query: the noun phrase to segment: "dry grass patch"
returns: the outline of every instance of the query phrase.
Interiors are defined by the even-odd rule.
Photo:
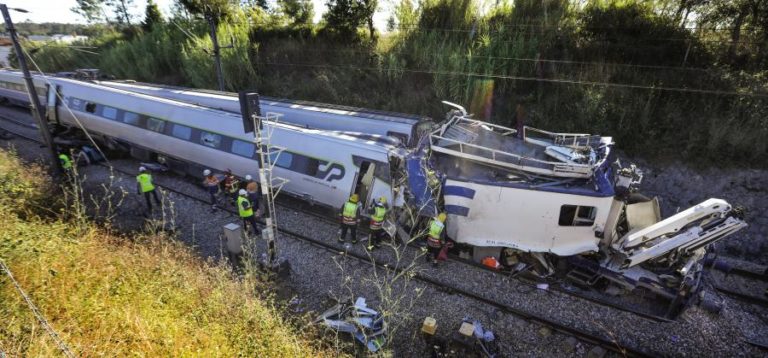
[[[53,199],[35,193],[47,179],[38,169],[23,169],[12,154],[0,150],[0,232],[0,256],[11,269],[17,279],[70,348],[79,356],[224,356],[292,357],[329,355],[284,322],[271,300],[258,297],[257,293],[265,290],[263,282],[253,279],[234,279],[229,267],[202,261],[181,244],[158,237],[120,238],[106,234],[93,227],[83,234],[68,224],[43,215],[49,210],[35,208]],[[7,277],[0,274],[0,350],[13,356],[58,356],[58,348],[42,329]]]

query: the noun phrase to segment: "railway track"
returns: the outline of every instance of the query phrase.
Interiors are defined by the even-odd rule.
[[[713,287],[718,291],[735,299],[742,301],[746,303],[758,305],[764,307],[768,307],[768,287],[762,285],[764,290],[755,294],[752,292],[747,292],[728,287],[718,283],[714,283]],[[743,279],[764,283],[768,283],[768,268],[761,272],[738,267],[731,267],[725,273],[725,277],[726,279],[732,276],[732,275],[741,277]]]
[[[593,334],[560,323],[548,318],[526,312],[506,304],[458,287],[451,287],[417,271],[413,278],[428,285],[435,287],[439,292],[448,290],[453,294],[457,294],[495,308],[500,311],[532,323],[547,327],[556,332],[573,337],[583,342],[614,352],[623,356],[634,357],[651,357],[655,355],[641,348],[627,347],[622,346],[612,338]],[[279,232],[286,236],[312,245],[327,251],[336,256],[341,252],[346,256],[365,263],[374,265],[380,269],[391,270],[401,274],[405,269],[384,262],[373,260],[372,257],[347,250],[336,245],[289,230],[280,227]],[[209,205],[207,200],[162,184],[155,184],[167,191],[204,204]],[[5,130],[23,139],[40,144],[42,142],[38,138],[4,127]],[[116,172],[133,177],[134,173],[114,167],[112,167]],[[236,217],[237,213],[232,209],[224,207],[223,210]],[[0,114],[0,119],[7,120],[7,116]]]

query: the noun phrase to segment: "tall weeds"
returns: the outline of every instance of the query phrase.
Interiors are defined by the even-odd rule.
[[[218,25],[220,44],[234,46],[221,50],[227,90],[256,89],[264,95],[311,100],[442,117],[445,109],[440,102],[445,99],[466,105],[479,118],[509,126],[517,113],[525,113],[527,124],[558,131],[596,132],[613,136],[628,153],[653,157],[674,157],[703,162],[730,160],[743,164],[764,166],[768,158],[764,137],[768,136],[767,97],[657,90],[653,88],[700,89],[729,92],[766,93],[766,71],[750,73],[735,72],[717,62],[721,51],[717,35],[682,29],[674,19],[655,10],[651,4],[628,1],[590,1],[578,4],[565,0],[504,0],[486,10],[475,0],[401,0],[389,25],[395,31],[379,38],[378,45],[364,38],[355,42],[339,42],[320,26],[292,27],[262,12],[237,13],[230,22]],[[100,57],[64,48],[42,48],[35,56],[46,70],[69,70],[75,67],[97,67],[121,77],[216,89],[211,43],[204,22],[180,20],[127,41],[111,35],[95,41]],[[605,83],[637,85],[645,88],[611,87]],[[556,83],[552,80],[576,81],[580,83]]]

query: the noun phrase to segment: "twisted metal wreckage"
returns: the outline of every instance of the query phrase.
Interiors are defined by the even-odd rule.
[[[407,156],[409,204],[424,216],[433,216],[438,210],[447,212],[447,236],[457,243],[457,250],[467,250],[477,262],[489,256],[497,259],[512,271],[530,271],[542,277],[560,274],[584,285],[613,285],[626,292],[642,288],[670,301],[667,316],[673,316],[694,299],[700,283],[708,245],[746,227],[741,210],[720,199],[708,199],[695,206],[662,220],[657,198],[651,199],[637,193],[643,175],[633,164],[623,168],[612,152],[613,138],[586,134],[555,133],[524,127],[522,133],[512,129],[472,119],[462,107],[448,103],[457,108]]]

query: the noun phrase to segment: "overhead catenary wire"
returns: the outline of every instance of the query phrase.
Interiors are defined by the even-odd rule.
[[[72,351],[55,330],[51,326],[47,320],[23,289],[19,283],[14,277],[12,272],[1,258],[0,261],[0,268],[10,280],[19,294],[23,299],[35,317],[44,329],[53,340],[64,355],[69,358],[74,358],[75,356]]]
[[[568,22],[561,24],[553,24],[541,20],[540,22],[546,24],[494,24],[487,27],[503,29],[508,28],[531,28],[554,29],[561,29],[567,27],[579,27],[592,29],[613,30],[634,30],[638,27],[622,26],[596,26],[592,25],[586,26],[582,23],[574,22]],[[676,29],[715,32],[730,32],[736,28],[730,27],[706,26],[675,26]],[[434,27],[430,28],[417,23],[403,23],[395,26],[398,28],[418,28],[430,30],[440,30],[461,31],[470,32],[472,28],[453,27],[443,28]],[[536,22],[531,19],[526,19],[527,22]]]
[[[181,27],[174,19],[170,19],[169,21],[175,26],[185,35],[190,39],[192,40],[196,40],[195,35]]]
[[[671,92],[696,93],[701,94],[726,95],[750,97],[768,98],[768,93],[743,92],[714,90],[691,88],[681,88],[661,86],[654,86],[630,84],[565,79],[545,78],[505,75],[452,71],[425,70],[402,68],[383,68],[359,66],[311,64],[290,63],[276,62],[261,62],[266,65],[323,68],[335,68],[351,70],[369,70],[391,72],[404,72],[453,76],[476,77],[494,79],[514,80],[540,82],[579,85],[651,90]]]
[[[742,40],[736,41],[732,40],[716,39],[686,38],[674,38],[652,37],[637,39],[646,42],[682,42],[686,43],[694,41],[708,43],[722,43],[748,45],[764,45],[764,42],[754,41],[746,41]],[[493,27],[489,28],[462,29],[440,28],[427,28],[415,27],[411,30],[406,30],[406,32],[419,32],[423,33],[436,32],[444,32],[450,34],[473,34],[475,35],[487,33],[502,33],[503,31]],[[614,35],[606,37],[601,36],[597,39],[601,41],[614,40],[619,40],[623,39]],[[506,41],[510,43],[515,41]],[[541,34],[545,33],[543,30]]]

